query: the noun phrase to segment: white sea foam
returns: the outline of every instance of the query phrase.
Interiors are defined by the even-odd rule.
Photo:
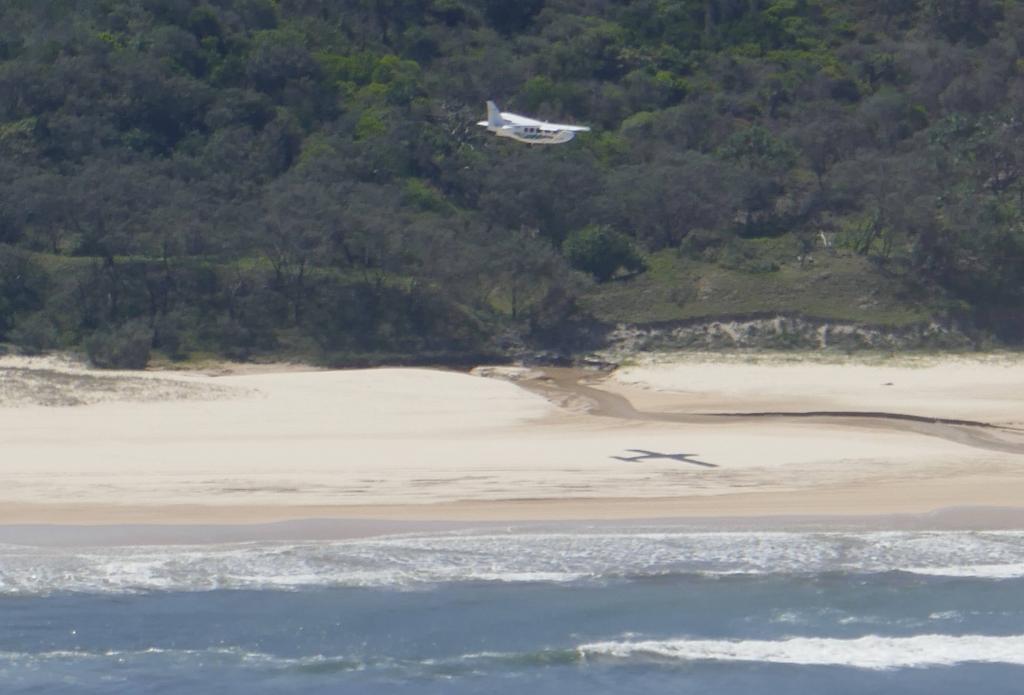
[[[66,591],[79,592],[194,591],[221,589],[296,589],[319,586],[408,586],[459,581],[508,582],[569,582],[629,579],[677,574],[694,574],[707,576],[896,572],[996,580],[1024,577],[1024,532],[888,532],[884,533],[808,532],[695,532],[651,528],[633,531],[582,530],[572,533],[558,532],[456,533],[400,536],[340,541],[250,543],[215,545],[48,548],[0,544],[0,594],[32,595]]]
[[[961,565],[941,567],[915,567],[905,568],[907,572],[924,575],[958,577],[1000,579],[1024,578],[1024,563],[1009,563],[1007,564],[995,564]]]
[[[340,670],[355,670],[371,664],[380,665],[398,663],[382,657],[375,662],[366,662],[348,657],[316,655],[293,657],[286,657],[234,647],[201,649],[176,649],[151,647],[146,649],[93,651],[81,650],[58,650],[35,652],[0,651],[0,664],[27,666],[35,664],[59,662],[65,663],[86,662],[115,663],[138,662],[148,660],[179,662],[190,661],[210,665],[219,663],[225,665],[244,664],[278,669],[315,666],[329,664]]]
[[[935,621],[963,621],[964,615],[962,612],[954,610],[948,610],[946,611],[939,611],[929,614],[928,619]]]
[[[1024,665],[1024,635],[1004,636],[964,635],[920,635],[909,637],[867,636],[855,639],[799,638],[771,641],[686,640],[682,639],[632,642],[628,641],[600,642],[582,645],[577,648],[583,658],[605,658],[630,660],[737,661],[803,665],[839,666],[864,669],[881,670],[955,665],[968,662]]]
[[[381,672],[426,676],[490,664],[500,668],[512,664],[544,664],[577,662],[579,653],[571,648],[519,653],[483,652],[432,658],[398,658],[382,655],[328,655],[320,654],[285,656],[235,647],[216,647],[204,649],[182,649],[151,647],[146,649],[93,651],[83,650],[59,650],[32,652],[0,651],[0,669],[9,668],[49,669],[58,666],[91,665],[97,669],[108,669],[111,664],[159,664],[162,669],[168,664],[205,668],[242,666],[272,671],[314,669],[321,672],[359,671],[371,669]]]

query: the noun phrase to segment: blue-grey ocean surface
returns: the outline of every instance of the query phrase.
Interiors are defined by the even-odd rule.
[[[1024,532],[699,532],[670,527],[603,527],[558,530],[465,531],[317,542],[283,541],[201,545],[59,547],[0,544],[0,693],[580,693],[714,693],[718,695],[793,693],[1024,693]]]

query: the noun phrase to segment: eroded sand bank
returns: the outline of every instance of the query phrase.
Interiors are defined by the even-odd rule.
[[[787,358],[749,360],[666,356],[606,377],[593,373],[502,371],[497,378],[424,369],[314,371],[218,370],[226,375],[169,372],[125,373],[93,372],[59,360],[0,359],[0,523],[192,523],[249,522],[318,517],[382,519],[522,520],[906,513],[965,506],[1024,507],[1024,403],[1024,362],[1010,358],[950,358],[911,362],[792,362]]]

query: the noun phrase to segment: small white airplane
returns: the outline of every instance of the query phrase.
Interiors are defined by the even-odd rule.
[[[590,127],[548,123],[511,113],[501,112],[496,104],[492,101],[487,101],[488,120],[478,122],[479,126],[485,127],[497,136],[511,138],[518,141],[531,144],[560,144],[572,140],[577,132],[590,132]]]

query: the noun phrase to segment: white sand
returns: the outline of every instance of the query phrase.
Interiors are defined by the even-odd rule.
[[[0,359],[0,522],[55,522],[265,520],[321,516],[399,518],[590,518],[783,513],[879,513],[919,511],[958,505],[1005,505],[1024,500],[1024,456],[873,421],[739,419],[726,422],[675,423],[601,417],[557,408],[542,397],[505,381],[442,371],[414,369],[263,373],[216,377],[177,373],[92,373],[47,361],[31,363]],[[1024,421],[1024,409],[1012,393],[1024,393],[1024,369],[977,362],[920,367],[828,365],[750,365],[686,361],[624,370],[608,387],[628,397],[638,409],[671,412],[849,409],[896,411],[1010,423]],[[87,375],[103,381],[103,399],[91,398],[97,382],[57,379],[60,389],[75,391],[75,406],[29,405],[33,386],[53,378],[53,373]],[[715,468],[669,458],[621,461],[633,449],[688,455]],[[2,399],[13,373],[24,382],[15,398]],[[152,379],[151,400],[134,380]],[[1012,433],[999,435],[1001,443],[1024,443]],[[118,392],[118,380],[131,385]]]
[[[708,354],[692,355],[653,355],[644,364],[618,370],[614,376],[615,382],[673,394],[674,406],[701,412],[738,411],[804,411],[843,410],[878,411],[958,419],[969,419],[1024,427],[1024,356],[958,357],[909,357],[880,361],[867,361],[850,358],[829,362],[783,358],[724,359]]]

